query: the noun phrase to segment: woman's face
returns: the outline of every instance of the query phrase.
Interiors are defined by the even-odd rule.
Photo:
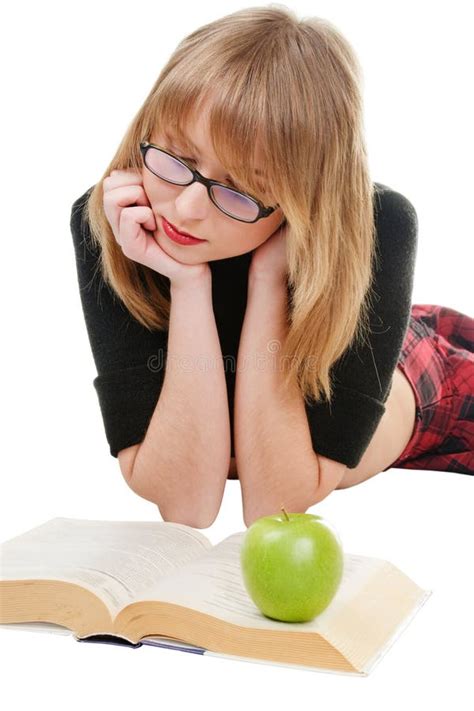
[[[165,252],[182,263],[194,264],[222,259],[244,254],[256,248],[268,239],[278,228],[285,218],[280,208],[254,223],[245,223],[230,217],[218,209],[212,202],[204,185],[196,181],[189,186],[180,186],[168,183],[153,174],[143,165],[142,171],[143,185],[154,214],[157,226],[154,237]],[[225,171],[213,152],[206,126],[206,114],[202,113],[198,120],[187,126],[187,136],[199,151],[195,156],[179,145],[170,144],[162,134],[154,133],[150,138],[150,142],[162,146],[171,152],[182,157],[195,159],[193,164],[205,177],[225,183],[230,183]],[[201,243],[186,246],[176,243],[167,236],[163,229],[162,216],[179,230],[205,240]]]

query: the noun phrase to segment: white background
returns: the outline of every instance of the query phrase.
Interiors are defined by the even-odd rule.
[[[160,520],[156,506],[132,493],[120,474],[118,460],[110,457],[92,379],[96,376],[81,309],[69,223],[71,203],[99,178],[176,43],[200,25],[246,6],[240,2],[175,1],[160,9],[158,2],[144,1],[105,3],[83,0],[79,3],[18,2],[4,10],[0,46],[3,75],[2,104],[2,188],[3,424],[0,540],[8,539],[55,516],[120,520]],[[471,578],[473,533],[472,477],[453,473],[392,469],[358,486],[334,492],[315,509],[337,526],[347,551],[389,559],[434,595],[368,678],[354,678],[218,659],[144,647],[136,650],[102,645],[86,645],[58,635],[1,630],[3,652],[1,693],[9,708],[35,705],[52,709],[108,706],[118,708],[169,705],[244,709],[247,704],[289,709],[303,703],[311,707],[380,709],[418,708],[433,701],[461,710],[472,704],[473,583]],[[419,220],[419,244],[412,302],[441,304],[472,314],[472,203],[473,183],[472,37],[468,2],[348,2],[332,1],[287,3],[301,17],[317,15],[333,21],[355,48],[364,71],[365,123],[373,179],[403,193],[415,206]],[[213,543],[243,528],[239,482],[229,481],[218,520],[205,532]]]

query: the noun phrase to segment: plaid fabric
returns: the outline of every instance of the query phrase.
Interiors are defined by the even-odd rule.
[[[427,304],[413,304],[411,310],[410,320],[397,367],[404,373],[412,385],[416,399],[416,419],[413,434],[406,448],[399,458],[388,467],[450,471],[474,475],[474,319],[453,309],[442,306]]]

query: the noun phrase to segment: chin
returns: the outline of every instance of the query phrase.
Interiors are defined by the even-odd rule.
[[[164,252],[170,256],[173,256],[168,252],[169,248],[169,241],[165,239],[167,238],[160,239],[161,235],[161,234],[158,229],[157,231],[153,232],[153,237],[156,242],[157,242],[159,246]]]

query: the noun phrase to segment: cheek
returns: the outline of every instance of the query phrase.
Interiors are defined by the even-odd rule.
[[[142,172],[142,180],[143,188],[145,193],[149,199],[153,194],[153,187],[150,180],[145,172]]]
[[[266,225],[257,223],[253,228],[245,230],[241,230],[239,235],[241,240],[245,245],[247,250],[249,251],[254,249],[261,245],[267,239],[271,233],[271,229]]]
[[[166,201],[172,197],[172,191],[167,190],[167,186],[162,184],[158,180],[154,180],[152,176],[142,174],[143,188],[148,199],[152,206],[156,206],[158,203]]]

